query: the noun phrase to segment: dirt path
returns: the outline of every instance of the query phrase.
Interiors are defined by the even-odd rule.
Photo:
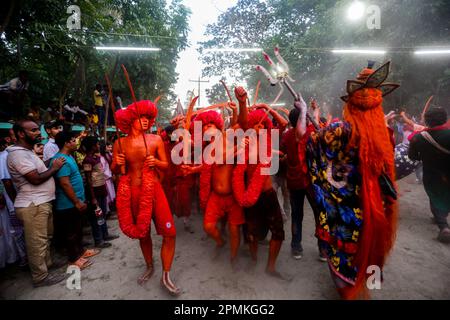
[[[211,260],[214,245],[212,240],[204,238],[201,226],[201,218],[198,214],[194,215],[194,224],[195,234],[189,234],[184,231],[180,220],[175,221],[178,229],[176,256],[173,267],[173,280],[184,290],[180,299],[334,299],[339,298],[334,289],[326,264],[318,260],[316,240],[313,236],[313,217],[309,205],[305,213],[304,230],[304,258],[298,262],[290,257],[290,223],[285,224],[286,236],[278,261],[279,271],[292,277],[290,282],[270,278],[263,272],[267,257],[268,245],[261,245],[258,265],[253,274],[246,269],[250,257],[246,247],[241,247],[240,252],[239,271],[233,272],[228,262],[229,246],[215,262]],[[384,274],[385,279],[381,289],[372,291],[372,298],[377,299],[450,299],[450,246],[439,243],[436,239],[438,228],[432,224],[428,201],[422,185],[415,184],[413,175],[401,180],[400,219],[397,241],[394,250],[387,263]],[[113,233],[120,233],[121,237],[113,242],[112,246],[93,259],[94,265],[82,272],[81,290],[70,290],[63,284],[42,288],[32,289],[30,274],[10,268],[0,273],[0,299],[171,299],[161,288],[159,284],[161,265],[159,255],[161,240],[153,231],[155,266],[158,271],[148,283],[141,287],[136,282],[137,277],[145,270],[138,242],[123,236],[117,226],[117,219],[108,222]]]

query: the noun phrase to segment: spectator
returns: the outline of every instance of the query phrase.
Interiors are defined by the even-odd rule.
[[[65,161],[63,158],[56,159],[48,169],[32,150],[34,145],[41,141],[41,134],[38,126],[35,122],[27,120],[20,120],[14,124],[13,128],[17,141],[16,145],[8,147],[7,166],[17,192],[14,204],[17,216],[24,223],[27,253],[34,287],[52,285],[65,279],[65,274],[51,274],[47,271],[52,264],[50,254],[50,242],[53,232],[52,202],[55,198],[55,186],[52,175],[61,168]]]
[[[12,79],[4,85],[0,85],[0,91],[8,91],[12,93],[21,93],[28,90],[29,85],[28,76],[28,72],[22,69],[19,73],[18,77]]]
[[[55,137],[58,133],[62,131],[62,124],[60,121],[56,120],[51,120],[51,121],[45,124],[45,129],[47,133],[49,138],[48,142],[44,145],[43,156],[43,161],[47,163],[47,165],[49,161],[59,150],[59,149],[55,142]]]
[[[105,248],[112,245],[108,241],[119,237],[116,235],[109,235],[106,221],[107,205],[107,193],[106,180],[99,153],[100,149],[99,142],[96,137],[89,136],[82,141],[82,145],[86,153],[86,156],[83,161],[83,169],[85,174],[87,187],[87,195],[90,199],[91,210],[90,219],[95,245],[98,248]],[[94,213],[99,207],[102,211],[97,218]],[[103,222],[97,223],[99,218]]]
[[[29,85],[28,76],[28,72],[24,70],[19,72],[19,76],[10,80],[5,84],[0,86],[0,91],[4,96],[0,100],[7,101],[8,107],[9,112],[2,112],[4,116],[15,117],[24,111],[23,106],[27,93]]]
[[[28,109],[27,117],[28,119],[33,121],[40,125],[41,123],[40,107],[38,106],[33,106]]]
[[[101,84],[97,84],[95,89],[94,92],[94,103],[95,111],[98,117],[98,126],[100,133],[101,136],[102,134],[105,117],[105,109],[103,101],[103,97],[102,92],[103,92]]]
[[[77,105],[75,103],[74,99],[70,98],[69,98],[63,108],[64,108],[64,115],[65,121],[70,122],[68,123],[82,122],[80,118],[81,118],[80,115],[87,116],[88,113]]]
[[[57,179],[56,189],[55,214],[55,229],[59,228],[63,245],[66,249],[69,263],[78,267],[84,269],[92,264],[87,258],[97,255],[101,251],[97,250],[84,250],[82,243],[83,234],[82,229],[82,215],[87,209],[83,181],[75,160],[72,154],[78,149],[77,142],[77,137],[75,133],[62,131],[56,135],[55,140],[60,150],[52,159],[51,163],[56,159],[61,157],[65,159],[65,163],[55,176]]]
[[[112,156],[111,159],[111,163],[108,159],[108,155],[106,150],[106,146],[103,142],[100,146],[100,155],[102,167],[104,168],[104,173],[106,181],[107,193],[107,215],[108,217],[111,213],[112,209],[114,206],[116,195],[113,179],[113,175],[110,168],[110,164],[112,163]]]
[[[44,144],[40,143],[38,143],[34,145],[33,150],[38,157],[42,160],[43,160]]]
[[[117,110],[125,108],[123,106],[123,103],[121,97],[121,91],[117,90],[115,92],[115,106]]]
[[[27,264],[25,243],[23,225],[17,218],[15,211],[13,202],[16,196],[16,192],[12,183],[10,175],[7,166],[7,157],[8,153],[6,150],[7,144],[5,139],[1,137],[0,142],[0,183],[4,186],[2,194],[6,204],[7,215],[2,218],[7,217],[9,221],[4,221],[3,225],[5,226],[5,240],[9,234],[12,237],[5,243],[13,243],[13,248],[10,247],[10,251],[6,256],[10,263],[12,256],[16,262],[19,261],[19,266],[26,266]]]
[[[8,135],[9,136],[5,137],[5,139],[8,145],[12,145],[16,143],[17,141],[16,137],[12,128],[8,130]]]
[[[113,144],[110,142],[106,143],[105,152],[104,156],[107,161],[109,165],[110,167],[111,165],[113,160],[113,156],[112,152],[113,148]]]
[[[4,196],[5,190],[3,183],[0,180],[0,269],[5,267],[7,264],[11,264],[15,263],[18,259],[18,254],[14,243],[14,239],[12,235],[11,229],[12,229],[9,218],[9,214],[8,209],[6,204],[6,200]]]
[[[98,136],[97,127],[98,129],[99,122],[99,118],[98,116],[95,108],[92,108],[90,113],[87,116],[87,123],[88,131],[92,133],[93,135]]]

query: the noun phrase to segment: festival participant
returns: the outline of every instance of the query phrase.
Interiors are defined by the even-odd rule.
[[[289,119],[292,126],[282,138],[280,146],[280,151],[287,155],[287,185],[289,190],[291,207],[291,230],[292,234],[291,247],[291,254],[293,258],[298,260],[302,258],[303,254],[302,237],[302,230],[304,211],[304,201],[306,197],[313,211],[315,220],[317,226],[319,213],[314,198],[314,193],[312,189],[305,157],[306,153],[306,144],[310,135],[314,130],[313,126],[309,125],[306,134],[300,138],[296,134],[296,128],[298,119],[300,114],[298,110],[294,108],[289,112]],[[321,261],[326,260],[319,251],[319,258]]]
[[[215,111],[211,110],[199,114],[193,122],[202,123],[202,135],[207,134],[213,136],[219,131],[224,143],[222,153],[222,164],[216,161],[212,164],[203,163],[201,168],[199,198],[200,196],[200,207],[205,211],[203,226],[206,233],[216,241],[216,255],[219,254],[220,250],[225,244],[222,234],[217,227],[217,222],[227,216],[229,229],[230,245],[231,254],[230,254],[231,267],[236,268],[237,256],[240,243],[240,226],[245,222],[242,208],[236,201],[233,195],[232,186],[232,176],[234,165],[229,163],[226,158],[226,136],[223,130],[224,123],[220,114]],[[228,154],[234,157],[234,150]],[[214,155],[217,161],[221,155]],[[214,151],[220,152],[218,149]]]
[[[430,199],[430,203],[431,211],[440,230],[438,236],[438,240],[444,243],[450,243],[450,230],[447,219],[450,208],[450,123],[447,122],[447,113],[445,109],[440,107],[434,107],[425,113],[425,122],[428,128],[413,137],[411,141],[408,154],[412,160],[423,160],[423,181],[425,190]]]
[[[190,220],[192,210],[195,187],[195,182],[197,175],[185,174],[185,170],[183,169],[183,165],[177,165],[172,162],[171,157],[171,152],[173,148],[178,142],[176,141],[171,141],[171,136],[173,132],[177,127],[182,125],[182,117],[177,116],[170,121],[175,125],[171,125],[165,128],[162,135],[165,146],[166,154],[169,161],[169,166],[164,175],[163,186],[173,212],[178,218],[182,218],[184,226],[184,230],[190,233],[194,233]]]
[[[170,126],[166,126],[161,134],[161,139],[163,140],[166,157],[168,161],[168,167],[163,174],[162,181],[162,185],[171,210],[173,211],[173,203],[175,183],[174,178],[175,165],[171,159],[171,149],[175,146],[176,142],[171,140],[171,136],[173,132],[176,128],[172,125],[168,125]]]
[[[397,88],[396,84],[383,84],[389,73],[389,62],[376,70],[372,69],[373,63],[361,71],[356,80],[349,80],[347,84],[348,95],[342,98],[345,102],[342,122],[336,122],[312,134],[307,146],[307,160],[315,195],[315,200],[320,209],[319,224],[316,230],[316,236],[322,240],[322,252],[326,255],[330,269],[338,291],[343,298],[350,299],[367,295],[366,282],[369,266],[375,266],[382,270],[387,256],[393,245],[396,231],[397,213],[395,184],[394,150],[384,118],[382,106],[383,97]],[[297,124],[297,135],[302,138],[306,131],[306,105],[302,99],[295,102],[295,108],[300,109],[301,117]]]
[[[238,203],[245,208],[245,217],[247,228],[247,238],[253,263],[256,264],[257,260],[258,241],[265,239],[269,230],[271,231],[271,239],[269,245],[269,255],[266,269],[266,273],[272,276],[284,279],[284,277],[276,270],[275,266],[282,242],[285,236],[283,226],[283,220],[276,192],[273,188],[270,176],[261,174],[262,169],[270,166],[270,163],[264,163],[258,156],[257,164],[249,164],[247,160],[245,164],[237,164],[233,174],[233,192]],[[248,114],[246,105],[247,97],[247,92],[241,86],[234,90],[239,103],[239,123],[244,130],[253,129],[258,133],[260,129],[266,129],[269,131],[272,127],[272,123],[268,116],[268,112],[263,109],[257,109]],[[267,150],[271,150],[270,133],[268,133]],[[277,122],[281,123],[285,119],[277,119]],[[264,146],[258,145],[259,149]]]
[[[161,170],[167,169],[168,165],[163,142],[160,136],[144,133],[150,128],[156,117],[157,113],[156,107],[150,100],[144,100],[132,104],[127,107],[116,112],[116,121],[119,129],[129,136],[117,140],[114,145],[112,171],[116,173],[121,173],[121,167],[125,167],[126,174],[121,176],[117,193],[116,204],[120,226],[123,232],[131,238],[139,239],[141,249],[148,269],[138,278],[138,283],[142,284],[149,280],[154,273],[152,243],[150,232],[151,221],[152,217],[157,231],[163,238],[161,250],[162,268],[163,270],[161,284],[171,295],[177,295],[181,292],[170,279],[170,272],[175,250],[176,232],[172,215],[156,169]]]

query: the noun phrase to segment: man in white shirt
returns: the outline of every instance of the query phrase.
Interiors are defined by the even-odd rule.
[[[59,149],[55,142],[55,138],[57,134],[63,130],[62,127],[62,123],[59,121],[55,120],[51,120],[45,124],[45,129],[48,135],[49,139],[47,143],[44,146],[43,161],[47,164],[54,155],[59,152]]]
[[[49,170],[33,151],[33,146],[42,139],[38,124],[29,120],[19,120],[14,124],[13,129],[17,139],[17,143],[7,148],[7,166],[17,193],[14,203],[15,211],[18,218],[23,221],[25,232],[25,240],[33,283],[35,287],[55,284],[65,279],[65,274],[49,274],[48,269],[52,264],[50,253],[50,242],[53,232],[52,202],[55,198],[55,183],[52,176],[61,168],[65,161],[63,158],[54,159]]]
[[[12,79],[3,85],[0,85],[0,91],[8,91],[16,93],[20,93],[24,91],[28,90],[29,84],[28,77],[28,73],[23,70],[19,72],[19,76],[17,77]]]
[[[7,117],[5,118],[8,119],[19,117],[24,110],[24,99],[26,98],[29,86],[28,76],[28,72],[24,70],[19,72],[19,76],[10,80],[6,83],[0,86],[0,95],[1,93],[0,101],[4,102],[6,105],[1,112],[3,117]]]
[[[89,114],[87,112],[76,105],[74,99],[70,98],[69,98],[66,103],[63,107],[65,111],[64,112],[64,116],[66,121],[71,122],[76,122],[77,118],[81,118],[79,117],[79,113],[85,117]]]

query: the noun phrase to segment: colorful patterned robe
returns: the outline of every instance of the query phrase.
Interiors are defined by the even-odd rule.
[[[355,283],[358,270],[353,263],[354,256],[358,248],[358,242],[363,222],[361,205],[358,198],[361,182],[361,176],[358,171],[358,149],[347,149],[348,142],[351,136],[351,127],[349,123],[343,122],[335,122],[317,132],[312,133],[307,145],[307,163],[315,195],[316,202],[320,210],[319,223],[316,229],[316,235],[322,242],[321,249],[327,255],[329,264],[335,275],[351,285]]]

